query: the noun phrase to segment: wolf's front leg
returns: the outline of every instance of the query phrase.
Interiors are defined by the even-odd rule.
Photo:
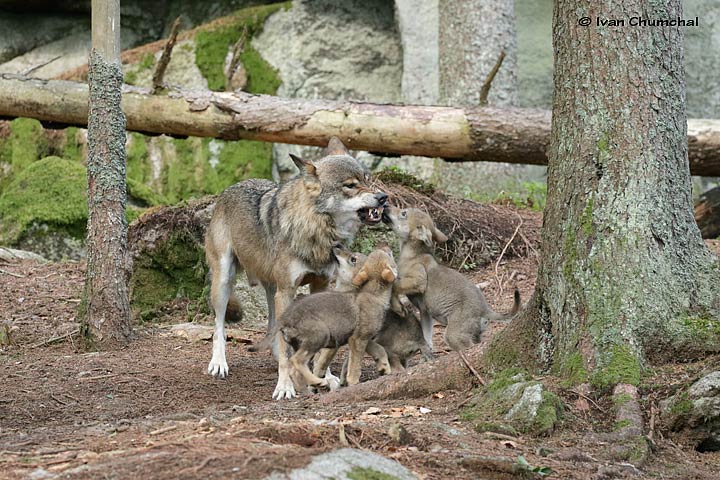
[[[225,314],[235,280],[236,268],[232,251],[228,249],[220,258],[212,258],[214,265],[212,269],[211,300],[215,315],[215,329],[213,337],[213,344],[211,361],[208,365],[208,373],[218,378],[227,378],[229,368],[226,359]]]
[[[274,341],[277,346],[278,374],[278,382],[272,397],[277,400],[294,398],[296,393],[291,376],[291,366],[289,360],[291,347],[287,343],[279,330]],[[278,289],[275,298],[275,309],[276,321],[278,321],[286,309],[292,301],[294,294],[294,290],[282,289]]]

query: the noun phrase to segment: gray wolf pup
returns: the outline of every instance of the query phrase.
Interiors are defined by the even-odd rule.
[[[418,306],[422,313],[421,325],[426,340],[432,348],[432,331],[433,319],[446,326],[445,339],[452,350],[463,350],[480,341],[481,334],[487,328],[488,320],[506,320],[516,314],[520,305],[520,293],[515,289],[513,309],[507,314],[500,314],[493,311],[487,303],[481,291],[459,272],[439,264],[433,254],[435,244],[447,241],[447,237],[436,227],[431,217],[420,209],[402,209],[390,207],[384,210],[383,216],[385,221],[390,223],[402,241],[401,253],[398,261],[400,278],[394,287],[393,309],[402,310],[395,300],[397,296],[407,295],[417,303],[417,295],[422,295]]]
[[[332,247],[337,243],[351,241],[362,222],[377,223],[381,220],[382,208],[388,196],[371,188],[367,171],[352,157],[339,139],[332,137],[328,145],[325,157],[315,163],[292,156],[300,172],[298,176],[280,185],[267,180],[252,179],[233,185],[219,195],[205,238],[206,257],[211,271],[211,301],[215,314],[215,326],[212,354],[208,367],[208,374],[224,379],[228,373],[225,349],[225,318],[237,272],[244,269],[251,284],[261,283],[265,289],[268,305],[269,331],[273,331],[275,321],[291,303],[299,286],[309,284],[313,292],[323,290],[334,272],[335,262]],[[278,382],[272,398],[294,398],[295,392],[289,373],[288,346],[282,336],[277,336],[275,352],[278,362]]]
[[[389,309],[385,317],[382,328],[375,338],[368,343],[367,352],[375,359],[377,371],[382,375],[402,371],[407,367],[409,358],[420,352],[427,361],[433,358],[430,348],[424,338],[420,324],[416,319],[409,316],[401,316]],[[350,282],[366,262],[367,256],[341,247],[335,247],[334,251],[338,261],[335,291],[353,291],[357,288]],[[323,368],[324,364],[320,364],[313,370],[317,374]],[[345,375],[340,375],[342,380]]]
[[[356,292],[321,292],[300,298],[293,302],[278,319],[274,329],[269,332],[268,336],[255,347],[250,347],[252,351],[267,349],[278,332],[295,351],[290,360],[294,373],[299,374],[308,386],[316,388],[326,386],[336,389],[340,384],[330,383],[328,378],[321,378],[312,373],[308,367],[309,360],[322,349],[336,349],[345,344],[349,344],[349,363],[346,381],[350,386],[359,382],[362,358],[369,342],[380,330],[390,303],[393,283],[397,276],[397,267],[389,251],[379,249],[372,252],[357,273],[352,277],[352,284],[356,287]]]

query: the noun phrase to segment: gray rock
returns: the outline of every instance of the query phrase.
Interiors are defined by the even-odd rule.
[[[21,260],[31,260],[44,263],[49,262],[44,257],[36,253],[29,251],[15,249],[3,247],[0,247],[0,261],[4,262],[9,263],[15,262]]]
[[[326,0],[296,0],[288,11],[281,10],[268,18],[260,35],[253,39],[253,45],[267,62],[277,69],[282,82],[277,94],[284,97],[301,98],[347,99],[377,102],[392,102],[400,99],[402,68],[402,50],[394,19],[393,3],[380,0],[348,0],[341,2]],[[278,180],[294,175],[296,170],[287,154],[292,153],[308,159],[320,158],[320,149],[275,144],[273,174]]]
[[[720,371],[713,371],[697,381],[687,389],[679,392],[668,400],[661,402],[660,406],[663,423],[674,431],[685,431],[694,442],[699,451],[720,451]]]
[[[530,423],[536,417],[538,409],[542,401],[542,397],[543,385],[538,383],[524,388],[521,398],[517,401],[505,415],[505,420],[519,420]],[[523,387],[523,384],[514,384],[507,388],[518,386]]]
[[[418,478],[413,473],[397,462],[370,452],[349,448],[345,448],[315,456],[307,467],[294,470],[288,473],[280,473],[276,472],[267,477],[268,480],[350,480],[354,478],[377,478],[381,476],[385,478],[389,477],[401,480],[413,480]]]
[[[402,98],[405,103],[433,105],[437,103],[439,92],[438,47],[438,0],[396,0],[396,17],[402,45],[403,64],[402,81]]]

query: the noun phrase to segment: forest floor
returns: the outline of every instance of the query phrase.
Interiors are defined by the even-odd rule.
[[[262,339],[265,318],[241,324],[242,334],[228,345],[229,378],[221,382],[205,374],[211,351],[210,342],[192,342],[173,333],[169,323],[135,326],[136,339],[125,349],[113,352],[83,352],[78,344],[76,314],[84,279],[84,263],[42,264],[26,261],[0,265],[0,319],[13,325],[12,345],[0,347],[0,478],[226,478],[261,478],[274,471],[287,471],[306,465],[315,454],[346,446],[369,450],[398,461],[422,479],[520,478],[518,456],[523,456],[531,466],[551,468],[550,478],[566,479],[603,478],[718,478],[720,453],[699,453],[663,431],[654,432],[656,451],[640,466],[603,460],[604,444],[589,440],[589,433],[612,429],[611,400],[602,396],[593,400],[589,408],[580,408],[577,394],[562,388],[548,376],[542,380],[564,400],[567,410],[559,427],[548,437],[512,436],[475,432],[471,425],[459,419],[458,412],[471,396],[472,391],[440,391],[428,397],[362,403],[322,405],[317,395],[302,394],[297,400],[273,401],[271,397],[277,379],[276,363],[268,353],[249,353],[245,344]],[[527,258],[506,258],[497,270],[505,281],[500,291],[494,264],[468,275],[479,284],[497,311],[507,311],[512,303],[512,286],[517,285],[524,301],[530,298],[535,284],[537,260],[534,255]],[[670,365],[657,369],[641,390],[644,402],[656,401],[690,379],[716,357],[699,364]],[[410,434],[399,444],[388,432],[399,424]],[[374,367],[366,360],[362,380],[375,378]],[[436,349],[443,356],[442,326],[436,328]],[[494,324],[484,339],[485,343],[504,326]],[[176,309],[176,322],[186,322],[187,311]],[[720,252],[719,242],[711,242],[711,247]],[[201,322],[211,324],[209,315]]]

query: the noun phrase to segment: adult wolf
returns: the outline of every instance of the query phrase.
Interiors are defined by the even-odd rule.
[[[380,223],[387,194],[371,189],[369,174],[336,136],[329,141],[325,157],[315,163],[291,156],[301,173],[281,186],[267,180],[248,180],[231,186],[219,196],[205,239],[206,257],[212,273],[211,300],[215,314],[215,329],[211,362],[207,372],[222,379],[228,375],[225,347],[225,314],[238,271],[244,268],[251,283],[261,283],[265,289],[268,305],[269,332],[273,330],[275,321],[292,301],[299,286],[309,284],[312,291],[324,290],[336,266],[332,247],[339,243],[352,241],[361,223]],[[281,335],[277,335],[275,352],[278,362],[278,382],[273,395],[274,399],[291,398],[296,395],[290,376],[288,359],[289,347]]]

